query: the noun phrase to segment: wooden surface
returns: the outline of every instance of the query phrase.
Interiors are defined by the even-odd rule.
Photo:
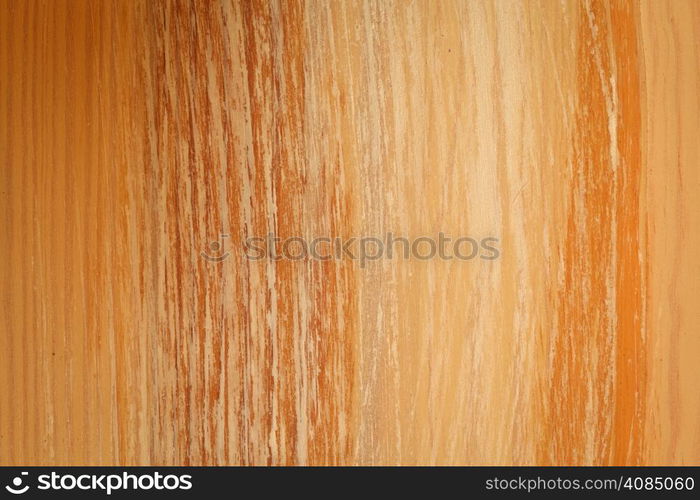
[[[558,464],[700,464],[700,2],[692,0],[600,1],[166,1],[0,0],[0,464]],[[443,233],[499,237],[500,258],[494,261],[376,260],[362,268],[353,261],[247,261],[240,251],[245,237],[273,232],[281,236],[380,235],[386,232],[411,235]],[[200,256],[223,232],[229,257],[218,264]]]

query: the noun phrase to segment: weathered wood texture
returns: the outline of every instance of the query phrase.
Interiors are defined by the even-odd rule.
[[[601,1],[166,1],[0,0],[0,464],[700,464],[700,2],[691,0]],[[380,236],[387,232],[416,236],[439,233],[498,237],[502,257],[494,261],[376,260],[363,268],[351,260],[247,261],[240,246],[247,236]],[[222,234],[227,260],[211,263],[199,255]]]

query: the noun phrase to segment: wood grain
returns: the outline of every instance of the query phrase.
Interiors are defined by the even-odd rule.
[[[700,3],[694,0],[592,1],[218,1],[0,0],[0,465],[409,464],[645,465],[700,464],[700,142]],[[440,233],[499,238],[499,260],[379,259],[362,266],[352,260],[246,260],[241,249],[245,238],[273,233],[281,237],[433,235]],[[217,239],[229,257],[214,263],[201,257]]]

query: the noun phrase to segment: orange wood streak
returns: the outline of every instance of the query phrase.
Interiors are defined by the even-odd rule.
[[[635,25],[635,8],[630,2],[596,2],[582,4],[579,10],[581,22],[578,43],[576,130],[574,139],[565,261],[566,275],[560,294],[559,322],[551,396],[550,433],[544,435],[542,461],[575,465],[586,463],[613,464],[636,464],[642,461],[642,427],[644,418],[646,349],[645,342],[642,273],[645,251],[640,246],[640,174],[641,170],[639,61]],[[550,437],[554,437],[554,447],[550,447]]]
[[[618,336],[615,357],[616,366],[613,450],[608,460],[611,465],[644,464],[644,420],[646,416],[648,352],[646,322],[646,282],[645,269],[648,264],[648,255],[641,239],[642,226],[647,223],[642,215],[641,207],[644,202],[641,190],[642,161],[641,150],[641,90],[640,73],[643,67],[638,49],[639,37],[637,32],[638,8],[631,2],[612,3],[610,15],[615,62],[618,73],[616,80],[619,110],[618,136],[616,146],[620,156],[620,168],[617,182],[616,211],[619,215],[617,223],[616,248],[619,254],[615,279]]]

